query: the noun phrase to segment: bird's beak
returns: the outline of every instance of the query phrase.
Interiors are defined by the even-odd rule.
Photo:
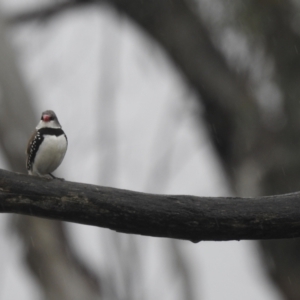
[[[50,120],[50,116],[48,115],[43,115],[42,120],[45,122],[49,122]]]

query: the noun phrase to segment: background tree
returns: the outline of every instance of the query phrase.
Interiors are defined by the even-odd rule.
[[[299,190],[299,151],[298,90],[299,56],[298,3],[293,1],[229,1],[192,2],[183,0],[163,1],[112,0],[108,1],[75,1],[54,3],[50,2],[45,6],[9,14],[5,14],[18,47],[31,44],[33,39],[26,36],[26,30],[36,34],[42,33],[55,40],[55,28],[63,27],[66,19],[75,18],[77,22],[85,22],[97,11],[102,21],[111,16],[104,29],[106,37],[100,47],[77,47],[71,53],[77,53],[76,59],[70,57],[68,71],[46,64],[47,73],[60,71],[60,79],[64,76],[74,80],[73,73],[86,66],[77,59],[97,54],[90,49],[98,49],[102,68],[100,75],[95,60],[91,63],[99,81],[93,85],[100,91],[100,99],[97,114],[101,123],[95,126],[101,152],[86,149],[88,138],[78,147],[87,151],[91,158],[85,162],[90,174],[86,179],[93,181],[91,172],[97,173],[100,182],[104,184],[130,187],[121,175],[125,168],[124,155],[128,165],[136,166],[140,164],[149,170],[143,179],[133,171],[130,175],[132,180],[141,183],[140,187],[143,191],[166,192],[174,175],[174,171],[192,164],[200,168],[199,164],[192,160],[194,150],[181,156],[176,153],[184,150],[177,145],[184,142],[184,134],[178,139],[181,131],[193,133],[197,124],[199,136],[210,138],[218,156],[231,188],[237,195],[250,196],[283,193]],[[159,77],[164,83],[159,87],[172,86],[173,90],[160,93],[170,100],[158,127],[154,142],[150,142],[141,148],[144,153],[155,152],[148,163],[132,159],[129,146],[123,139],[127,132],[120,125],[120,119],[124,118],[133,133],[136,124],[119,113],[131,103],[122,104],[120,95],[128,70],[135,64],[129,60],[127,70],[124,55],[130,46],[125,42],[130,38],[126,30],[133,30],[145,46],[142,51],[148,51],[160,64],[161,69],[171,78]],[[1,119],[1,144],[3,152],[12,169],[20,168],[22,160],[22,139],[34,124],[27,125],[34,119],[29,99],[14,65],[14,59],[8,59],[11,50],[0,50],[1,73],[6,75],[0,76],[5,114]],[[102,274],[101,283],[107,290],[95,288],[94,281],[87,280],[87,290],[96,293],[96,297],[127,298],[146,298],[141,280],[144,249],[135,237],[124,238],[117,235],[109,241],[117,250],[118,266],[122,265],[123,275],[119,281],[116,274]],[[289,241],[267,241],[260,244],[262,259],[269,274],[286,299],[299,299],[299,260],[297,256],[300,241],[296,239]],[[191,272],[177,242],[171,242],[177,264],[182,295],[187,299],[193,299]],[[47,98],[46,88],[40,88],[42,81],[26,78],[33,99]],[[54,72],[47,88],[56,90],[51,94],[61,98],[63,93],[57,85]],[[76,98],[83,88],[92,82],[82,80],[81,89],[72,87],[65,98]],[[22,65],[26,71],[35,61],[28,62],[31,47],[22,51]],[[151,72],[152,65],[139,57],[136,49],[135,58],[146,74]],[[76,268],[84,282],[87,278],[93,278],[93,272]],[[46,293],[47,288],[37,270],[31,265]],[[101,172],[93,169],[92,157],[98,161]],[[6,127],[19,133],[20,139],[10,139],[17,134],[7,132]],[[75,115],[68,109],[65,114],[66,122]],[[142,107],[136,102],[132,107],[136,108],[142,118]],[[132,272],[132,261],[138,261],[140,267]],[[86,103],[75,103],[84,112],[87,108]],[[125,137],[131,141],[139,141],[139,134],[134,140],[132,133]],[[11,77],[4,67],[11,61]],[[40,49],[46,59],[51,50]],[[40,37],[40,43],[44,48],[48,41]],[[74,105],[72,101],[66,99],[63,106]],[[130,85],[132,92],[137,90],[136,82]],[[166,80],[173,80],[179,87],[174,87]],[[77,31],[78,39],[87,36]],[[154,120],[160,120],[155,113],[151,111]],[[26,103],[24,113],[19,103]],[[10,149],[20,149],[19,153],[12,153]],[[179,113],[183,106],[187,115]],[[73,161],[73,173],[78,163]],[[145,99],[147,95],[141,93],[140,98]],[[182,125],[188,119],[191,125]],[[36,247],[26,247],[31,252]],[[57,231],[60,237],[64,229]],[[33,242],[24,238],[28,245]],[[188,109],[183,103],[193,107]],[[85,121],[80,128],[87,126]],[[203,133],[204,125],[208,131]],[[128,253],[130,260],[123,253]],[[21,144],[15,146],[16,140]],[[21,236],[26,237],[24,230]],[[92,78],[89,72],[87,78]],[[11,95],[12,101],[6,94]],[[174,160],[181,162],[174,164]]]

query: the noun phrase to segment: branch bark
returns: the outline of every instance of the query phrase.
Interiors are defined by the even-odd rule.
[[[295,193],[276,196],[250,198],[228,197],[202,197],[179,195],[156,195],[79,183],[41,178],[0,170],[0,212],[7,213],[15,213],[60,220],[108,228],[119,232],[161,237],[189,240],[196,242],[203,240],[213,240],[218,241],[248,239],[267,239],[292,238],[300,236],[300,193]]]

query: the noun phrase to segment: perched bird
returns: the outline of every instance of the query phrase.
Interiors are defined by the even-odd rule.
[[[51,110],[47,110],[42,113],[41,119],[37,126],[35,131],[31,137],[28,143],[27,150],[27,155],[26,166],[29,174],[31,175],[42,176],[49,175],[53,178],[55,178],[51,173],[58,168],[62,161],[65,155],[67,149],[68,143],[66,135],[62,129],[60,124],[55,113]]]

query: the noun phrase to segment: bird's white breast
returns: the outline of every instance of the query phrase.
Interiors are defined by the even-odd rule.
[[[39,148],[36,154],[32,170],[32,173],[38,175],[43,175],[48,174],[54,171],[61,163],[63,159],[67,149],[67,141],[65,135],[61,134],[63,135],[58,136],[52,135],[44,135],[44,139]]]

